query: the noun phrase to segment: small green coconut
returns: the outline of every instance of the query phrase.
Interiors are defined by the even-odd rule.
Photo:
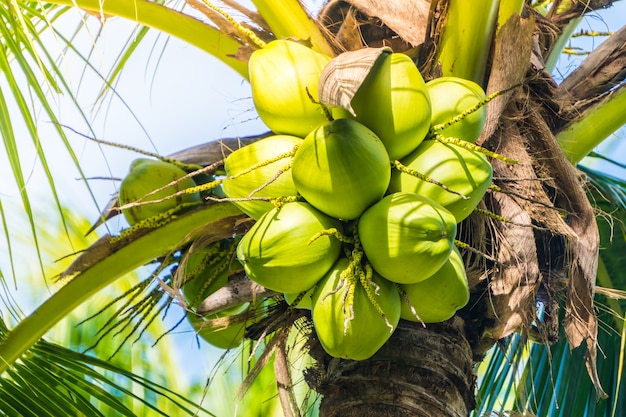
[[[430,127],[431,113],[430,99],[426,89],[426,85],[414,62],[406,54],[394,53],[382,57],[369,74],[351,101],[351,105],[355,112],[357,120],[372,130],[383,142],[391,159],[399,159],[405,156],[415,149],[425,137]]]
[[[425,84],[429,96],[432,109],[431,126],[448,122],[465,111],[477,105],[485,99],[485,93],[481,86],[472,81],[456,77],[447,76],[434,79]],[[438,133],[444,136],[454,137],[474,143],[481,133],[486,120],[486,106],[483,106],[460,121],[450,125]]]
[[[405,292],[410,304],[415,310],[417,318],[406,301],[402,303],[401,318],[407,320],[428,323],[440,322],[450,319],[457,311],[468,303],[470,297],[467,279],[463,260],[457,248],[453,248],[449,258],[437,272],[426,280],[413,284],[400,285],[401,289]]]
[[[244,266],[246,273],[252,280],[269,289],[284,293],[293,293],[306,291],[322,278],[338,258],[341,247],[340,241],[333,236],[319,234],[327,230],[334,229],[341,233],[342,229],[341,222],[320,212],[307,203],[293,202],[271,210],[264,214],[243,237],[237,246],[237,257]]]
[[[389,188],[389,192],[410,192],[428,197],[445,207],[455,216],[457,222],[461,221],[471,214],[480,202],[491,183],[493,170],[491,164],[482,153],[459,146],[452,143],[443,143],[432,139],[424,142],[412,153],[401,161],[407,167],[444,185],[450,190],[458,194],[453,193],[436,184],[399,170],[393,170]]]
[[[254,192],[253,197],[270,197],[295,196],[297,191],[293,181],[290,166],[293,157],[287,156],[265,165],[263,163],[273,160],[282,155],[288,154],[303,142],[302,138],[286,135],[277,135],[268,137],[236,150],[227,157],[224,162],[224,167],[226,174],[222,184],[223,190],[227,197],[240,199],[247,198]],[[270,201],[250,200],[248,201],[233,201],[244,213],[257,220],[274,206]],[[258,165],[264,165],[247,172],[250,168]]]
[[[253,102],[261,120],[276,134],[285,134],[303,137],[315,128],[328,120],[318,102],[317,92],[319,79],[323,69],[331,58],[321,54],[297,42],[286,40],[275,40],[251,54],[248,65]],[[335,117],[346,112],[341,109],[336,109]]]
[[[171,199],[164,199],[182,190],[197,186],[193,179],[188,178],[168,186],[171,183],[182,178],[187,174],[184,170],[173,164],[159,160],[140,158],[133,161],[130,166],[129,172],[120,185],[119,194],[119,201],[122,206],[135,202],[142,203],[164,200],[157,203],[142,204],[123,209],[124,216],[130,225],[175,208],[184,203],[192,203],[201,201],[199,193],[184,194]],[[166,188],[147,197],[146,195],[162,187]]]
[[[207,322],[214,319],[230,317],[245,312],[249,307],[249,303],[244,303],[212,315],[203,317],[198,316],[193,312],[204,299],[227,284],[229,273],[244,268],[236,259],[229,265],[213,262],[210,256],[211,250],[203,249],[189,255],[185,267],[185,273],[186,281],[182,287],[182,292],[191,310],[187,314],[187,319],[198,332],[199,336],[212,345],[224,349],[228,349],[238,346],[243,340],[247,323],[243,321],[236,321],[227,326],[213,327],[207,326]]]

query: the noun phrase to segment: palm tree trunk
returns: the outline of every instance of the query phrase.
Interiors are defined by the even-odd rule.
[[[446,322],[427,326],[402,320],[391,338],[370,360],[356,361],[333,358],[325,353],[313,335],[311,337],[311,355],[317,362],[317,367],[310,369],[306,375],[307,381],[311,387],[323,396],[320,407],[320,416],[325,417],[339,416],[346,417],[356,416],[361,417],[375,416],[398,417],[465,417],[475,406],[472,350],[465,336],[463,320],[457,316]]]

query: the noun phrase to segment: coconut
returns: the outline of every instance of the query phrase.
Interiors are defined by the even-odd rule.
[[[458,223],[471,214],[483,197],[486,191],[491,184],[493,169],[486,157],[482,153],[459,146],[452,143],[444,143],[433,140],[428,140],[423,143],[412,153],[400,162],[417,172],[437,181],[458,194],[453,193],[436,184],[424,180],[398,170],[393,171],[389,189],[390,193],[399,192],[409,192],[419,194],[430,198],[448,209],[455,217]]]
[[[285,301],[291,306],[295,308],[311,310],[312,306],[312,299],[314,292],[312,288],[305,292],[293,293],[285,293],[284,296]],[[296,304],[295,301],[299,299],[297,298],[300,297],[299,301]],[[302,297],[299,296],[302,294]]]
[[[210,259],[206,259],[207,254],[211,252],[207,249],[202,249],[189,255],[185,267],[185,274],[187,280],[182,287],[183,294],[191,309],[195,310],[204,299],[227,284],[229,273],[244,268],[236,259],[227,268],[223,265],[210,263]],[[249,303],[242,304],[203,318],[190,311],[187,315],[187,319],[198,331],[198,335],[210,344],[223,349],[228,349],[239,345],[243,339],[247,322],[236,322],[226,327],[209,327],[204,324],[209,320],[231,316],[245,312],[249,307]]]
[[[252,89],[252,98],[256,109],[262,121],[275,133],[286,134],[302,137],[327,120],[318,101],[317,93],[319,78],[324,67],[329,62],[330,58],[294,41],[282,40],[276,40],[269,43],[262,49],[256,51],[249,57],[249,78]],[[337,116],[346,112],[336,108]]]
[[[450,319],[457,311],[468,303],[470,297],[467,279],[463,260],[457,248],[453,248],[449,258],[437,272],[426,280],[413,284],[400,285],[414,309],[419,319],[411,311],[408,303],[402,302],[401,318],[407,320],[428,323],[440,322]]]
[[[271,210],[264,214],[243,237],[237,246],[237,257],[244,266],[247,275],[254,281],[267,288],[278,292],[291,293],[306,291],[322,278],[339,256],[341,244],[334,236],[320,235],[318,233],[334,228],[341,233],[342,229],[341,222],[323,214],[307,203],[293,202]]]
[[[291,152],[294,148],[302,143],[302,139],[294,136],[284,135],[276,135],[268,137],[236,150],[225,159],[224,164],[226,175],[222,184],[223,190],[226,196],[232,198],[247,198],[253,191],[258,190],[252,197],[269,197],[294,196],[297,192],[292,179],[291,170],[287,168],[291,163],[291,157],[283,158],[245,173],[241,174],[253,166],[273,159],[283,154]],[[270,201],[250,200],[248,201],[234,201],[233,203],[249,216],[257,220],[266,212],[274,207]],[[277,177],[281,169],[285,171]]]
[[[382,142],[370,129],[351,119],[338,119],[321,126],[307,136],[294,157],[292,172],[293,180],[299,193],[312,205],[319,210],[333,217],[346,220],[356,219],[364,210],[383,196],[388,186],[391,173],[389,157]]]
[[[430,102],[425,83],[414,62],[406,55],[399,53],[394,53],[381,57],[358,90],[352,100],[351,105],[356,115],[356,120],[362,123],[373,131],[385,145],[391,160],[399,159],[407,155],[419,145],[426,135],[430,126],[431,115]]]
[[[432,126],[445,123],[481,102],[485,99],[485,93],[481,86],[472,81],[455,77],[440,77],[426,83],[426,88],[428,92],[432,109],[431,122]],[[486,120],[486,106],[482,106],[476,111],[470,114],[460,121],[453,124],[438,132],[443,136],[459,138],[474,143],[482,131]]]
[[[333,357],[355,360],[364,360],[370,358],[388,340],[399,321],[401,304],[399,293],[394,284],[382,278],[376,274],[372,277],[373,284],[368,284],[376,302],[386,317],[387,321],[375,307],[368,297],[365,290],[359,280],[351,283],[355,286],[352,298],[345,296],[349,283],[341,280],[341,275],[350,263],[347,259],[341,257],[319,284],[313,296],[312,318],[316,333],[325,351]]]
[[[358,223],[358,232],[363,249],[367,258],[376,271],[388,280],[399,283],[413,283],[425,280],[435,273],[448,258],[453,247],[456,234],[456,219],[447,209],[427,197],[409,193],[400,192],[389,195],[363,213]]]
[[[119,196],[119,201],[122,206],[135,202],[142,203],[166,199],[156,203],[143,204],[123,209],[124,216],[130,225],[175,208],[184,203],[192,203],[201,201],[199,193],[184,194],[170,199],[165,198],[185,189],[195,187],[196,184],[191,177],[166,187],[165,186],[184,177],[187,173],[176,165],[163,161],[140,158],[133,161],[130,166],[129,172],[120,185]],[[166,188],[147,197],[146,195],[162,187]]]

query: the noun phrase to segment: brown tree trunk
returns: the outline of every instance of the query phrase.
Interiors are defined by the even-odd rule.
[[[466,417],[474,407],[474,384],[472,350],[464,334],[464,323],[461,318],[455,317],[449,321],[425,327],[418,323],[402,321],[389,341],[368,361],[356,361],[333,358],[325,353],[312,334],[311,339],[311,354],[319,366],[308,371],[306,378],[309,385],[323,396],[320,408],[320,416],[365,417],[372,416],[407,417]]]

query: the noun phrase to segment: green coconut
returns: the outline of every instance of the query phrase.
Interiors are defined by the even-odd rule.
[[[341,222],[320,212],[307,203],[293,202],[271,210],[264,214],[243,237],[237,246],[237,257],[244,266],[247,275],[254,281],[267,288],[278,292],[289,293],[303,292],[311,288],[330,268],[339,256],[341,244],[334,236],[319,234],[326,230],[333,229],[342,232]]]
[[[310,310],[312,307],[312,299],[314,292],[312,288],[305,292],[293,293],[285,293],[284,296],[285,301],[292,307],[302,309],[306,309]],[[297,299],[299,302],[295,303]]]
[[[485,99],[485,93],[481,86],[472,81],[455,77],[440,77],[426,83],[426,88],[428,92],[432,109],[431,126],[445,123],[481,102]],[[438,132],[443,136],[459,138],[474,143],[481,133],[486,120],[486,106],[482,106],[476,111],[470,114],[460,121],[453,124]]]
[[[203,317],[198,316],[190,312],[187,315],[187,319],[194,329],[196,329],[197,335],[210,344],[221,349],[231,349],[240,345],[244,339],[246,327],[254,321],[242,321],[233,318],[237,313],[233,312],[227,314],[222,312],[215,314]],[[227,325],[211,326],[209,322],[211,320],[232,317],[231,321]],[[244,313],[248,307],[241,306],[239,313]]]
[[[400,192],[389,195],[368,209],[359,219],[358,232],[363,249],[369,261],[376,271],[385,278],[393,282],[408,284],[425,280],[435,273],[448,258],[453,247],[456,234],[456,219],[447,209],[427,197],[411,193]]]
[[[202,317],[198,316],[193,312],[204,299],[227,284],[229,273],[244,268],[237,260],[233,260],[232,264],[212,263],[208,255],[212,252],[207,248],[198,251],[188,256],[185,268],[185,275],[187,280],[182,287],[183,294],[192,311],[187,313],[187,319],[197,331],[198,335],[210,344],[223,349],[229,349],[239,345],[243,339],[247,323],[243,321],[236,321],[225,327],[212,327],[206,325],[209,320],[233,316],[245,312],[249,307],[249,303],[244,303],[208,316]]]
[[[315,128],[328,120],[321,109],[317,95],[319,79],[323,69],[330,60],[330,58],[294,41],[284,40],[276,40],[269,43],[262,49],[256,51],[249,57],[249,78],[252,89],[252,98],[256,109],[262,121],[275,133],[304,137]],[[341,109],[335,109],[335,117],[346,112]],[[313,98],[309,97],[309,92]]]
[[[356,219],[364,210],[383,196],[388,186],[391,173],[389,157],[383,144],[373,132],[362,124],[351,119],[338,119],[321,126],[309,134],[304,140],[295,155],[292,168],[292,177],[298,191],[310,204],[327,215],[344,220]]]
[[[383,142],[391,159],[399,159],[407,155],[419,145],[426,135],[430,127],[431,115],[430,99],[426,90],[426,85],[414,62],[406,55],[399,53],[395,53],[382,56],[359,88],[352,100],[351,105],[356,115],[356,119],[372,130]]]
[[[201,202],[200,193],[185,194],[169,199],[165,198],[183,190],[197,186],[194,180],[189,178],[168,186],[167,185],[188,175],[184,170],[173,164],[159,160],[139,158],[131,163],[128,173],[121,183],[119,191],[119,203],[123,206],[135,202],[142,203],[165,199],[161,201],[157,203],[143,204],[123,209],[124,216],[130,225],[135,224],[140,221],[154,216],[175,208],[184,203]],[[147,197],[146,195],[162,187],[166,188]]]
[[[389,192],[409,192],[419,194],[430,198],[448,209],[455,217],[458,223],[471,214],[483,197],[486,191],[491,184],[493,170],[491,165],[484,154],[450,143],[443,143],[432,139],[424,142],[412,153],[400,162],[417,172],[437,181],[458,194],[453,193],[436,184],[398,170],[393,171],[389,188]]]
[[[274,159],[281,155],[291,152],[294,148],[302,143],[302,139],[294,136],[284,135],[277,135],[268,137],[236,150],[227,157],[224,162],[224,167],[226,174],[222,184],[225,195],[230,198],[246,198],[256,190],[252,197],[270,197],[293,196],[297,193],[289,167],[291,163],[291,157],[285,157],[278,160],[245,173],[251,167]],[[244,213],[257,220],[274,206],[270,201],[251,200],[249,201],[233,201]]]
[[[464,262],[457,248],[453,248],[449,258],[437,272],[426,280],[413,284],[404,284],[399,286],[405,293],[411,305],[415,310],[416,316],[411,310],[408,303],[402,302],[401,318],[407,320],[428,323],[440,322],[450,319],[457,311],[468,303],[470,297]]]
[[[314,294],[313,299],[312,318],[316,333],[324,350],[333,357],[355,360],[364,360],[373,356],[389,338],[399,322],[401,305],[399,292],[394,284],[374,274],[372,280],[374,284],[369,288],[376,302],[386,317],[387,321],[376,308],[369,299],[364,288],[358,280],[349,284],[341,279],[341,275],[350,263],[347,259],[341,258],[321,281]],[[346,296],[349,285],[354,285],[353,297]]]

